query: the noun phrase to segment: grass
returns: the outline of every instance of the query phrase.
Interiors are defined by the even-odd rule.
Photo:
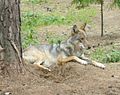
[[[69,25],[79,21],[89,23],[92,21],[92,17],[95,17],[96,15],[96,9],[90,8],[85,8],[87,9],[83,9],[75,11],[74,10],[70,10],[65,14],[67,15],[61,15],[61,13],[57,12],[50,13],[48,14],[40,12],[42,13],[36,13],[29,11],[22,14],[23,24],[23,25],[28,27],[30,26],[34,27],[39,26],[56,25],[62,25],[66,24]]]
[[[91,58],[100,62],[107,63],[114,62],[112,63],[116,62],[120,62],[120,50],[119,50],[112,48],[108,50],[109,49],[99,48],[97,49],[93,52],[91,54]]]
[[[21,14],[22,22],[22,27],[21,25],[22,33],[22,40],[23,48],[24,48],[30,45],[31,44],[35,44],[39,43],[37,35],[38,35],[38,32],[37,31],[39,27],[53,25],[71,25],[77,22],[81,22],[85,23],[83,22],[89,23],[91,22],[93,17],[95,17],[97,13],[96,9],[92,8],[86,8],[78,10],[73,7],[70,7],[67,11],[66,13],[63,13],[59,11],[45,12],[42,11],[38,12],[34,12],[33,9],[32,9],[28,11],[24,11],[24,8],[21,9],[23,9]],[[52,44],[50,43],[58,43],[59,39],[60,41],[65,39],[66,38],[65,36],[59,37],[61,36],[57,36],[52,33],[47,33],[47,38],[46,38],[48,42],[48,43]],[[28,2],[32,4],[34,6],[36,5],[34,4],[39,4],[43,2],[45,3],[49,0],[22,0],[22,3],[26,3],[27,4]],[[28,5],[29,7],[29,4]]]
[[[76,10],[76,11],[72,9],[67,12],[66,15],[64,15],[58,12],[54,12],[47,14],[49,13],[35,13],[31,11],[23,12],[22,15],[22,27],[21,25],[22,30],[23,42],[23,47],[26,47],[30,45],[31,44],[37,43],[38,41],[39,40],[33,38],[37,38],[37,32],[36,32],[38,27],[42,26],[55,25],[70,25],[78,21],[90,23],[92,20],[92,16],[93,18],[96,14],[96,10],[92,8],[84,8],[86,9]],[[55,37],[55,35],[48,33],[47,36],[51,36],[47,39],[49,43],[56,43],[59,41],[57,40],[62,40],[65,38],[63,37]],[[32,36],[32,37],[30,36],[31,34]]]
[[[43,3],[47,3],[47,0],[20,0],[25,3],[26,3],[39,4]]]
[[[37,32],[32,30],[28,30],[30,31],[22,32],[22,44],[23,48],[25,48],[31,45],[34,45],[39,43],[38,36],[37,37]]]
[[[46,38],[49,44],[54,44],[52,43],[58,44],[60,42],[65,40],[66,38],[67,40],[67,36],[63,35],[60,36],[56,34],[51,32],[47,32],[46,34]]]

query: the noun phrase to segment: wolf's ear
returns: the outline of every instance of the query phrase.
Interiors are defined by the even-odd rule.
[[[85,28],[87,24],[88,23],[84,23],[80,28],[81,30],[86,31]]]
[[[78,27],[77,29],[77,25],[73,25],[71,33],[72,37],[73,36],[79,32]]]

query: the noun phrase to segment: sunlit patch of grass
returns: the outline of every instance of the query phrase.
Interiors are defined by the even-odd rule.
[[[92,17],[95,17],[96,15],[96,10],[92,8],[93,9],[89,8],[89,10],[87,7],[86,9],[76,10],[78,11],[73,10],[69,10],[66,14],[67,15],[61,15],[60,13],[56,13],[56,12],[48,14],[42,13],[36,13],[30,12],[26,12],[22,14],[22,23],[23,29],[31,27],[35,28],[36,26],[40,26],[55,25],[62,25],[66,24],[69,25],[79,21],[89,23],[92,21]]]
[[[111,48],[113,49],[107,49],[99,48],[97,49],[93,52],[91,54],[91,58],[100,62],[106,63],[115,62],[120,62],[120,50],[118,50]]]
[[[38,39],[38,36],[36,31],[30,30],[28,31],[20,33],[22,34],[22,44],[23,48],[25,48],[31,45],[34,45],[40,43]]]
[[[51,32],[47,32],[46,35],[46,40],[47,40],[49,44],[54,44],[52,43],[58,44],[60,42],[65,40],[66,38],[67,40],[67,36],[63,35],[61,35],[61,36]]]
[[[38,27],[42,26],[55,25],[71,25],[77,22],[81,22],[85,23],[83,22],[89,23],[93,20],[91,19],[96,16],[96,9],[92,8],[86,8],[79,10],[77,10],[72,8],[70,9],[64,14],[63,14],[60,12],[46,12],[48,13],[41,12],[37,13],[30,11],[25,11],[21,13],[22,23],[21,30],[22,28],[22,37],[24,37],[23,40],[23,47],[26,47],[32,43],[33,44],[38,42],[37,37],[37,32],[36,32]],[[62,37],[54,35],[55,34],[48,34],[50,33],[46,34],[50,37],[47,38],[48,43],[58,43],[59,40],[61,40],[61,41],[65,39],[65,36]],[[32,37],[30,36],[31,34],[32,36]]]
[[[67,14],[66,16],[67,20],[66,18],[67,22],[73,23],[77,21],[79,21],[85,23],[90,23],[91,22],[93,17],[95,17],[97,13],[96,9],[90,8],[83,8],[85,9],[75,10],[71,9]]]
[[[39,4],[43,3],[47,3],[47,0],[20,0],[25,3],[26,3]]]

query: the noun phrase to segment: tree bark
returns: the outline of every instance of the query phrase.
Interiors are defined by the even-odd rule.
[[[102,33],[104,33],[104,29],[103,28],[104,24],[103,19],[103,13],[104,15],[103,10],[103,2],[105,1],[101,0],[101,38],[104,34]]]
[[[2,52],[3,52],[1,56],[4,56],[0,58],[5,63],[10,64],[14,64],[14,63],[18,65],[17,63],[21,63],[22,59],[22,54],[21,41],[20,28],[21,24],[20,15],[20,0],[0,0],[0,47],[4,49]]]

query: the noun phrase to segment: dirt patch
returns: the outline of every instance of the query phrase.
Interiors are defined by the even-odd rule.
[[[13,93],[10,95],[119,95],[120,91],[120,69],[120,64],[115,64],[107,65],[107,68],[103,70],[89,65],[85,66],[73,63],[68,63],[70,64],[64,67],[65,71],[64,71],[63,75],[59,75],[57,69],[55,69],[51,72],[48,72],[35,70],[32,68],[30,68],[28,69],[34,73],[31,73],[28,71],[23,74],[19,74],[15,76],[10,78],[6,77],[7,78],[0,77],[0,93],[9,92]],[[4,95],[5,94],[0,94],[0,95]]]

